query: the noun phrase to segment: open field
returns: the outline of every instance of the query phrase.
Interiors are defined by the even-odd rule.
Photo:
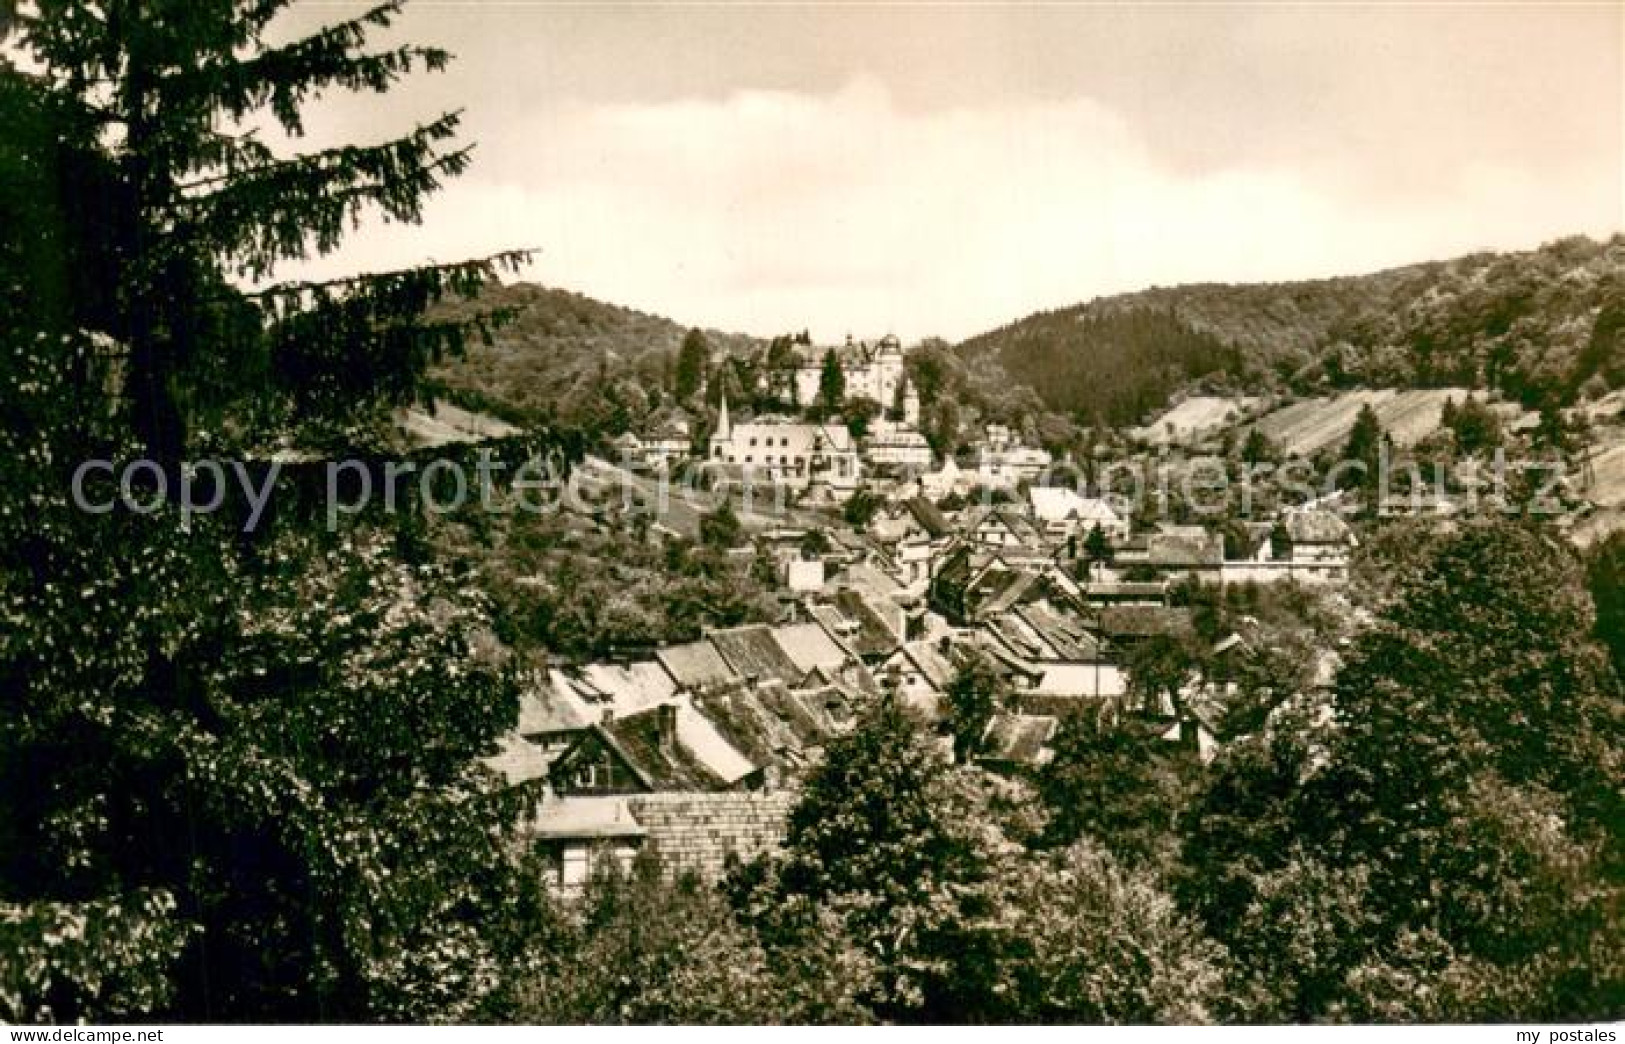
[[[1307,456],[1346,440],[1362,407],[1368,404],[1373,407],[1384,430],[1401,446],[1411,445],[1438,429],[1445,400],[1463,401],[1469,393],[1464,389],[1432,389],[1405,391],[1379,389],[1354,391],[1333,397],[1304,400],[1268,414],[1257,422],[1256,427],[1285,453]]]

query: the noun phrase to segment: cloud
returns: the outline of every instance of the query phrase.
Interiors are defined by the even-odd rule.
[[[1561,234],[1607,234],[1624,226],[1618,167],[1576,165],[1536,178],[1496,162],[1472,162],[1435,179],[1443,190],[1420,193],[1283,166],[1239,165],[1196,171],[1165,166],[1122,116],[1092,99],[1029,99],[922,111],[900,107],[877,80],[857,78],[831,93],[741,90],[716,98],[630,104],[561,103],[484,133],[473,171],[430,205],[420,228],[370,230],[341,256],[305,269],[396,267],[430,257],[443,261],[520,244],[542,247],[531,278],[694,323],[767,334],[806,326],[825,339],[846,333],[965,336],[1037,310],[1145,285],[1205,280],[1248,281],[1351,273],[1489,247],[1527,247]],[[478,162],[483,152],[498,159],[487,171]]]

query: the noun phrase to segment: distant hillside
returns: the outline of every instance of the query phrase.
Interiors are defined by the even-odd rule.
[[[1124,424],[1140,421],[1181,387],[1200,382],[1216,390],[1253,391],[1274,386],[1310,391],[1353,386],[1494,387],[1532,407],[1543,401],[1572,402],[1583,389],[1594,394],[1625,383],[1625,237],[1600,243],[1576,236],[1524,253],[1482,254],[1353,277],[1276,284],[1204,284],[1146,290],[1037,314],[966,341],[957,350],[980,367],[994,362],[1012,377],[1035,388],[1051,408]]]
[[[607,385],[622,387],[628,396],[645,400],[625,405],[636,411],[646,409],[649,390],[664,387],[686,328],[668,319],[603,302],[569,291],[520,282],[509,286],[492,286],[473,304],[460,303],[445,310],[453,314],[473,309],[511,309],[516,315],[511,323],[497,330],[491,346],[472,344],[466,358],[446,361],[432,374],[443,388],[465,402],[519,423],[546,417],[577,421],[576,410],[614,408],[603,395]],[[716,350],[733,353],[759,348],[760,342],[745,336],[707,330],[706,336]]]

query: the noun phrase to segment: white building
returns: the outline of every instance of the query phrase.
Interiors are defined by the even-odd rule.
[[[979,447],[977,477],[982,485],[993,488],[1012,488],[1022,481],[1031,481],[1038,478],[1051,466],[1054,458],[1043,448],[1025,446],[1007,426],[995,424],[987,426],[984,439]]]
[[[796,400],[798,405],[807,406],[817,399],[826,355],[833,350],[841,365],[846,398],[867,397],[890,411],[901,395],[905,423],[918,424],[919,400],[912,388],[907,386],[904,351],[898,338],[889,334],[874,345],[849,339],[842,347],[811,347],[803,349],[795,377]]]
[[[1033,516],[1052,537],[1063,539],[1074,535],[1085,536],[1097,526],[1109,540],[1118,541],[1126,539],[1129,534],[1129,522],[1123,518],[1104,499],[1084,497],[1075,490],[1063,487],[1034,487],[1029,488],[1029,501]]]
[[[912,424],[878,420],[872,423],[870,432],[863,441],[864,458],[868,464],[877,468],[897,471],[911,476],[921,474],[929,470],[933,461],[933,455],[928,441]]]
[[[732,424],[724,396],[717,428],[709,440],[709,462],[734,470],[747,480],[804,489],[817,479],[838,490],[854,490],[860,483],[861,469],[856,444],[844,425],[803,423],[779,418],[760,418],[746,423]]]

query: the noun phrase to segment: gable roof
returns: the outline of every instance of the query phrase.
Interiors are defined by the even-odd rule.
[[[672,677],[659,662],[651,660],[624,665],[594,664],[579,668],[576,673],[578,687],[589,694],[596,694],[612,707],[617,717],[636,713],[675,697],[677,687]]]
[[[1038,602],[1019,607],[1015,611],[1055,652],[1058,659],[1071,662],[1099,662],[1102,653],[1100,641],[1088,631],[1083,621],[1059,612],[1046,603]]]
[[[732,746],[759,765],[773,764],[794,768],[806,765],[815,751],[839,730],[839,725],[828,708],[830,703],[848,703],[847,696],[831,685],[817,690],[792,691],[777,680],[760,685],[735,684],[710,690],[698,698],[698,706]]]
[[[651,790],[715,790],[732,786],[756,770],[756,766],[729,744],[705,718],[685,702],[654,707],[628,717],[615,719],[600,726],[595,730],[609,734],[648,783]],[[667,736],[665,730],[674,725],[675,733]]]
[[[1282,519],[1289,541],[1295,544],[1332,544],[1343,545],[1351,542],[1352,533],[1345,521],[1334,512],[1319,510],[1289,512]]]
[[[663,647],[656,652],[657,659],[681,688],[702,689],[712,686],[725,684],[738,679],[732,669],[710,642],[704,639],[700,641]]]
[[[878,656],[889,652],[900,643],[901,638],[873,605],[857,591],[847,589],[836,592],[835,604],[843,616],[857,626],[846,639],[847,644],[858,656]]]
[[[915,665],[925,679],[938,689],[945,689],[952,680],[955,670],[953,664],[939,652],[934,642],[922,640],[905,643],[893,655],[905,657]]]
[[[1054,716],[1011,713],[998,713],[990,720],[982,738],[982,759],[1038,767],[1053,759],[1055,753],[1047,745],[1058,729],[1058,721]]]
[[[775,639],[771,628],[758,624],[716,631],[708,636],[711,643],[739,677],[748,680],[776,679],[788,685],[797,685],[806,674],[786,653]]]
[[[974,530],[978,530],[990,524],[1002,527],[1014,535],[1023,543],[1036,543],[1042,541],[1042,535],[1026,516],[1005,506],[996,506],[987,510],[978,517],[970,528]]]
[[[521,693],[518,720],[515,732],[522,736],[537,736],[555,733],[581,731],[600,718],[601,713],[593,710],[565,674],[558,670],[549,670]]]
[[[953,534],[953,526],[937,506],[922,496],[915,496],[904,503],[905,508],[933,540],[943,538]]]
[[[827,678],[834,678],[840,668],[851,656],[829,633],[820,623],[813,622],[780,626],[772,629],[773,638],[788,659],[793,662],[804,677],[817,670],[822,670]]]
[[[1144,606],[1105,606],[1098,610],[1097,618],[1100,629],[1110,638],[1141,638],[1162,635],[1177,635],[1187,633],[1193,628],[1191,609],[1182,607]]]
[[[1122,520],[1116,511],[1105,500],[1085,497],[1068,487],[1044,487],[1034,486],[1029,489],[1029,502],[1035,516],[1044,522],[1056,522],[1074,519],[1086,523],[1097,522],[1107,527],[1120,525]]]

